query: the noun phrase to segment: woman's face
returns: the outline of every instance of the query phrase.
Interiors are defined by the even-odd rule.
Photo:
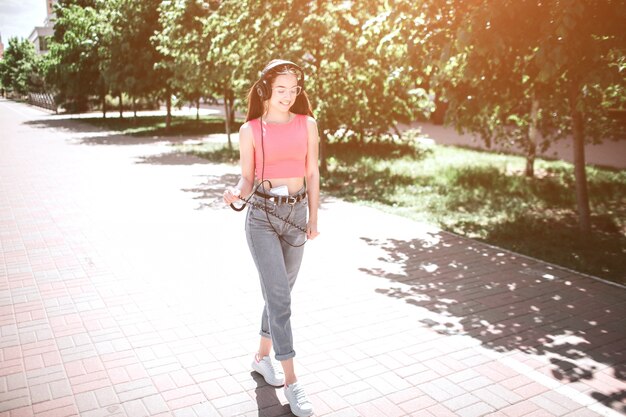
[[[274,107],[278,110],[287,112],[295,102],[297,96],[301,91],[296,75],[292,74],[279,74],[274,80],[272,84],[272,94],[269,101],[270,107]]]

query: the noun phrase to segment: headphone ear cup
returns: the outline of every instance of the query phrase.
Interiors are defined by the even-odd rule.
[[[262,100],[266,100],[270,98],[271,96],[271,89],[268,88],[267,81],[265,80],[261,80],[258,85],[257,88],[257,93],[261,99]]]

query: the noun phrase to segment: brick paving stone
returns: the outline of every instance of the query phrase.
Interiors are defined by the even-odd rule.
[[[467,394],[460,395],[448,400],[442,402],[442,404],[452,411],[458,411],[462,409],[470,406],[477,403],[481,402],[481,398],[469,393],[465,393]]]
[[[419,385],[418,388],[425,393],[439,402],[443,402],[462,395],[466,394],[465,390],[445,378],[439,378],[424,384]]]
[[[121,402],[131,401],[131,400],[143,398],[143,397],[156,394],[158,391],[149,378],[145,378],[139,380],[117,384],[113,386],[116,393]]]
[[[401,409],[408,413],[415,413],[433,406],[439,402],[428,395],[421,395],[421,396],[413,398],[407,401],[397,404]]]
[[[146,417],[150,416],[150,413],[147,409],[142,401],[138,399],[139,400],[133,400],[123,403],[123,407],[127,415],[135,417]]]
[[[456,410],[457,415],[461,417],[476,417],[483,416],[495,410],[491,405],[480,402],[468,406],[459,410]]]
[[[349,404],[344,397],[333,390],[328,390],[328,391],[317,393],[315,396],[319,398],[334,411],[340,410],[345,408],[349,406]]]
[[[498,414],[509,417],[522,417],[534,412],[539,411],[540,407],[536,404],[530,401],[523,401],[512,405],[500,407],[497,407],[497,411],[493,414],[498,415]]]
[[[435,417],[457,417],[457,414],[444,406],[440,404],[436,404],[425,409],[421,413],[421,414],[428,415],[427,413]],[[419,416],[420,413],[413,413],[412,416]]]
[[[598,417],[603,415],[585,408],[581,408],[574,411],[570,413],[564,415],[564,417]]]
[[[525,417],[555,417],[556,415],[551,413],[546,410],[538,410],[525,415]]]
[[[170,144],[180,139],[126,137],[0,98],[0,293],[0,417],[50,415],[91,417],[180,416],[290,416],[282,390],[270,387],[248,367],[256,346],[262,300],[254,263],[238,249],[246,247],[241,216],[221,207],[219,193],[224,184],[236,182],[237,167],[211,164],[180,152]],[[320,239],[308,244],[300,278],[293,294],[293,320],[298,374],[320,416],[474,416],[622,415],[624,382],[618,375],[625,358],[626,338],[623,334],[626,300],[624,288],[437,230],[430,226],[324,196],[321,214],[324,225]]]
[[[404,416],[405,412],[398,406],[393,403],[385,397],[383,397],[376,399],[372,400],[370,403],[381,411],[385,416],[390,417],[397,417]]]
[[[217,411],[210,403],[206,402],[199,404],[193,406],[192,408],[198,417],[220,417],[219,413]]]
[[[341,410],[337,411],[336,411],[327,415],[330,417],[360,417],[360,415],[358,411],[354,409],[350,408],[349,408]]]

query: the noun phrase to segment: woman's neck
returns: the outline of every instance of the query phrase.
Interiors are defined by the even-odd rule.
[[[263,115],[263,121],[267,123],[288,123],[292,118],[292,112],[286,112],[274,111],[270,110]]]

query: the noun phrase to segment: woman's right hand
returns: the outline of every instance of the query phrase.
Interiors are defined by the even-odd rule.
[[[238,201],[239,199],[240,194],[240,190],[238,188],[234,187],[227,187],[223,194],[223,200],[226,205],[229,205],[234,203]]]

